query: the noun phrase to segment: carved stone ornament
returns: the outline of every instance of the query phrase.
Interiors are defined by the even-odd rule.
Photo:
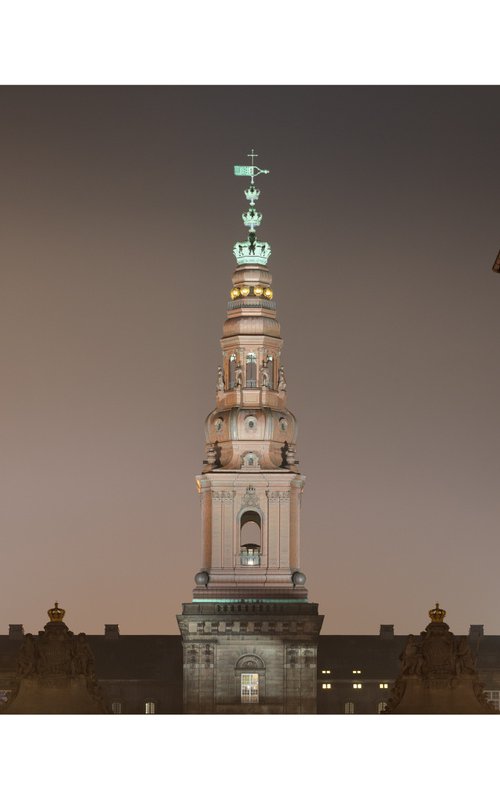
[[[488,703],[481,686],[467,638],[454,636],[449,627],[443,620],[446,612],[437,605],[428,613],[432,621],[419,636],[410,635],[400,656],[401,670],[388,699],[384,713],[455,713],[466,714],[497,713]]]
[[[260,506],[255,487],[249,485],[242,499],[241,508],[246,508],[251,507],[260,508]]]

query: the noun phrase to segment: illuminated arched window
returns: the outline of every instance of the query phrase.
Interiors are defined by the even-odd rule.
[[[145,714],[155,714],[156,709],[155,706],[155,702],[151,701],[146,701],[145,704]]]
[[[265,665],[262,659],[254,654],[248,654],[241,657],[235,665],[235,671],[236,685],[239,688],[240,700],[242,704],[257,704],[265,698]]]
[[[354,714],[354,703],[350,701],[349,701],[345,703],[344,708],[344,713],[347,714]]]
[[[257,366],[256,355],[253,353],[248,353],[246,357],[246,386],[252,388],[257,387]]]

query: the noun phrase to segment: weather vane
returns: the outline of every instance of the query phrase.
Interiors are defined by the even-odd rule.
[[[259,156],[255,153],[253,147],[250,154],[247,154],[247,157],[251,158],[252,162],[251,166],[242,166],[234,165],[234,174],[237,176],[249,176],[251,179],[251,184],[254,184],[254,179],[257,175],[262,174],[269,174],[269,170],[259,169],[254,163],[254,159]]]

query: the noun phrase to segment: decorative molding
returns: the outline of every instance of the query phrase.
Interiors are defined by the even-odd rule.
[[[273,491],[269,490],[266,492],[268,499],[269,503],[289,502],[290,498],[290,491]]]
[[[213,500],[226,503],[232,502],[235,494],[235,490],[225,490],[221,491],[212,491]]]

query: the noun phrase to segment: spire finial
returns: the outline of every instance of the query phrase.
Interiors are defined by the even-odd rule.
[[[234,247],[233,252],[239,265],[246,264],[255,264],[266,265],[272,250],[267,242],[258,242],[255,231],[262,221],[262,213],[255,210],[255,204],[260,195],[260,190],[255,187],[254,180],[257,175],[268,174],[269,170],[260,169],[253,162],[258,156],[252,147],[251,153],[246,156],[251,159],[251,165],[234,165],[234,172],[235,176],[245,176],[250,177],[250,184],[244,192],[246,198],[249,202],[250,208],[242,214],[243,223],[249,230],[247,242],[237,242]]]
[[[253,147],[252,150],[250,154],[247,154],[247,158],[248,157],[252,159],[252,168],[254,165],[254,159],[258,157],[258,154],[255,154]]]

